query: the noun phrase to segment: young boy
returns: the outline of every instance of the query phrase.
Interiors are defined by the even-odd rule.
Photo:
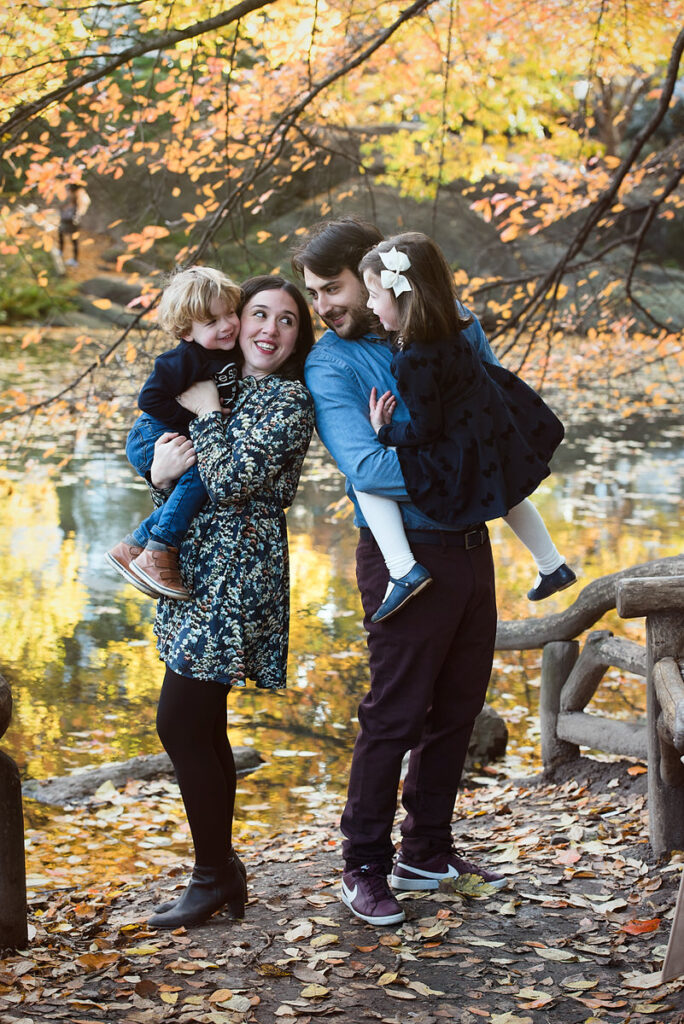
[[[208,267],[194,267],[174,275],[160,300],[158,320],[163,330],[178,341],[177,346],[156,358],[153,371],[140,392],[138,404],[143,412],[129,433],[126,445],[126,456],[139,474],[148,480],[153,459],[155,441],[168,430],[186,435],[193,415],[176,402],[176,397],[197,381],[215,379],[223,407],[228,407],[234,397],[238,372],[235,349],[241,325],[237,311],[241,298],[240,288],[222,272]],[[176,483],[168,499],[134,530],[104,556],[109,564],[136,588],[153,597],[164,596],[186,601],[191,595],[181,579],[178,563],[178,549],[191,520],[208,498],[197,468],[193,465]]]

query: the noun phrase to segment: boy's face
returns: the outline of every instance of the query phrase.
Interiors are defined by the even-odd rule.
[[[240,330],[240,321],[237,313],[229,308],[221,298],[215,298],[210,308],[210,318],[205,321],[193,321],[190,333],[183,338],[187,341],[193,341],[206,350],[219,351],[226,351],[231,349],[235,346]]]

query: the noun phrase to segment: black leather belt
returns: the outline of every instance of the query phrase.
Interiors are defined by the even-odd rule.
[[[480,546],[488,540],[488,531],[485,524],[476,524],[462,531],[408,529],[404,530],[409,543],[462,547],[467,550]],[[365,540],[372,539],[372,531],[366,527],[360,527],[360,537]]]

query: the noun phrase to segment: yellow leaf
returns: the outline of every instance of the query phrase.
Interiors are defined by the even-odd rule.
[[[316,984],[311,984],[302,989],[300,995],[304,998],[322,998],[330,994],[330,990],[324,986]]]
[[[421,982],[417,981],[410,981],[407,987],[425,996],[442,996],[446,994],[442,991],[433,989]]]
[[[315,948],[318,948],[338,943],[339,938],[336,934],[330,933],[326,933],[311,940],[310,945]]]
[[[174,992],[162,992],[160,995],[161,1000],[168,1004],[172,1005],[176,1003],[178,998],[178,993]]]

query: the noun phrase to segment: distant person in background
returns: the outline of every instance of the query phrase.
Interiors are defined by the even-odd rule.
[[[68,235],[71,239],[72,251],[72,258],[65,260],[66,265],[75,267],[78,263],[78,249],[80,233],[79,228],[82,219],[90,205],[90,198],[86,190],[80,183],[72,182],[67,186],[67,196],[60,206],[59,239],[59,250],[62,257],[64,257],[65,240]]]

